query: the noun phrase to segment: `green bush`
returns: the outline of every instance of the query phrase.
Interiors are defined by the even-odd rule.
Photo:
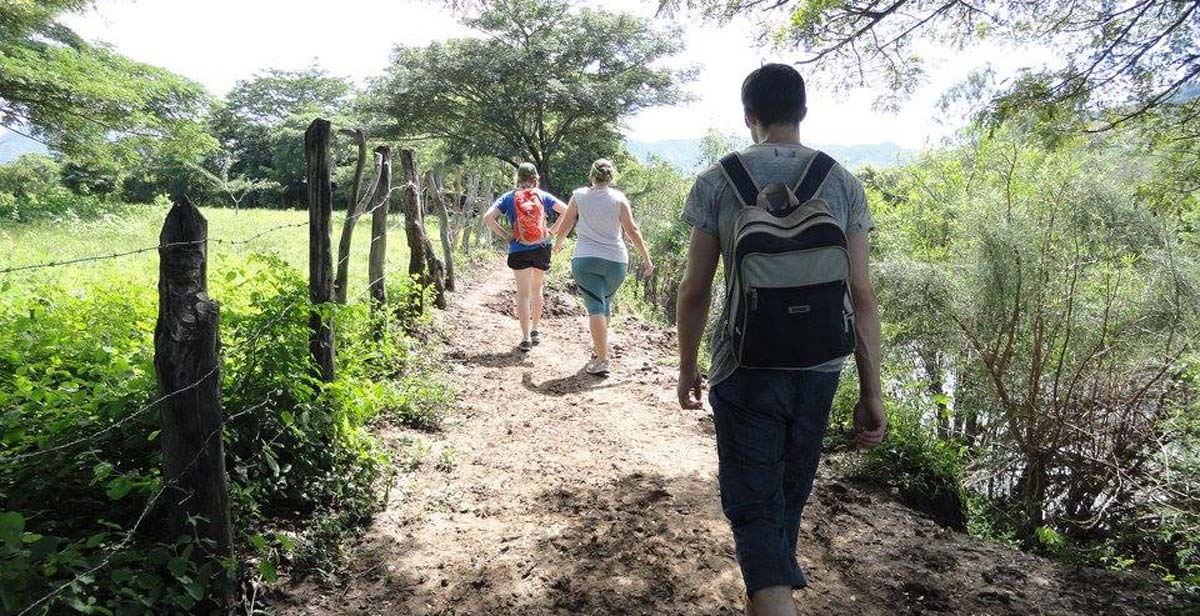
[[[885,410],[889,420],[887,436],[882,444],[857,457],[846,471],[847,477],[897,488],[905,503],[925,513],[940,524],[966,531],[969,513],[963,482],[964,475],[965,449],[954,442],[938,439],[921,419],[929,415],[929,409],[919,402],[920,396],[885,397]],[[849,451],[852,447],[852,417],[858,389],[855,379],[846,379],[838,389],[830,419],[831,428],[825,447],[837,451]]]
[[[408,331],[416,326],[393,317],[375,323],[363,302],[332,308],[339,351],[339,378],[329,385],[316,381],[308,352],[307,287],[302,275],[276,258],[222,259],[220,272],[210,273],[211,294],[221,302],[224,433],[237,545],[252,548],[259,565],[256,573],[238,572],[232,563],[208,563],[198,572],[187,557],[199,547],[193,539],[167,536],[162,524],[159,408],[148,404],[158,396],[152,356],[156,304],[145,284],[117,277],[80,290],[65,282],[15,288],[6,281],[0,292],[0,443],[0,492],[5,502],[0,518],[0,611],[18,611],[63,584],[63,590],[33,613],[54,613],[68,607],[91,613],[192,613],[207,590],[202,584],[216,568],[273,581],[277,563],[287,559],[296,570],[337,560],[338,541],[377,510],[388,461],[367,429],[371,422],[400,419],[426,426],[436,425],[442,393],[410,363],[416,343]],[[415,284],[393,287],[394,306],[417,305]]]

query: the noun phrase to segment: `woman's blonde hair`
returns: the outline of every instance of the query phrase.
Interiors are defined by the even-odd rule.
[[[611,160],[602,158],[595,161],[592,165],[589,174],[589,176],[593,184],[608,184],[612,183],[616,175],[616,171],[615,166]]]

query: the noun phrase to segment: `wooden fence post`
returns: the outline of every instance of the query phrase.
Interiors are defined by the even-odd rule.
[[[165,498],[172,538],[191,533],[187,520],[197,516],[202,518],[194,532],[213,543],[198,550],[195,558],[199,564],[210,558],[232,558],[232,533],[222,433],[221,382],[219,351],[218,304],[207,296],[207,221],[186,197],[179,197],[168,214],[160,233],[159,306],[154,338],[155,348],[154,365],[159,384],[164,397],[160,440],[164,456]],[[233,589],[221,567],[210,567],[210,599],[223,607],[229,604]]]
[[[327,120],[318,118],[311,123],[305,134],[305,150],[307,166],[307,192],[309,216],[309,292],[312,309],[310,316],[310,351],[318,367],[322,381],[333,382],[335,374],[335,356],[333,322],[324,312],[333,297],[333,277],[330,230],[331,224],[332,198],[330,140],[331,123]]]
[[[471,246],[471,234],[475,219],[475,216],[482,216],[482,212],[476,212],[480,180],[478,174],[471,173],[467,177],[467,183],[463,208],[463,234],[461,248],[464,254],[469,254]]]
[[[439,233],[443,251],[443,257],[445,265],[445,285],[446,291],[455,291],[455,274],[453,258],[453,242],[450,229],[451,222],[442,193],[441,180],[437,173],[431,170],[428,174],[428,182],[431,188],[431,195],[435,211],[439,217],[441,227]]]
[[[401,162],[405,179],[404,206],[406,221],[406,233],[410,254],[409,275],[416,277],[420,284],[433,286],[435,290],[435,305],[439,308],[446,308],[444,272],[425,231],[420,198],[419,178],[415,153],[412,149],[401,149]]]
[[[349,264],[349,256],[353,232],[358,221],[365,208],[365,203],[370,201],[370,195],[364,201],[359,198],[361,183],[366,161],[366,144],[364,132],[360,129],[344,129],[339,133],[349,135],[354,138],[358,151],[358,155],[340,241],[338,247],[338,259],[336,263],[336,276],[334,282],[334,296],[336,303],[345,304],[347,300]],[[376,174],[378,171],[378,161],[376,161]]]
[[[389,147],[385,145],[375,148],[376,158],[379,162],[378,185],[372,190],[376,196],[376,203],[372,204],[372,227],[368,274],[369,274],[369,292],[372,299],[372,310],[377,309],[387,303],[385,274],[388,225],[387,221],[391,188],[391,156]]]

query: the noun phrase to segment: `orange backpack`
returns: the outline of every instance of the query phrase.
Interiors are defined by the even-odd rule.
[[[548,234],[547,230],[545,209],[541,195],[536,189],[530,188],[515,191],[514,196],[515,222],[514,227],[514,236],[517,243],[529,245],[541,244]]]

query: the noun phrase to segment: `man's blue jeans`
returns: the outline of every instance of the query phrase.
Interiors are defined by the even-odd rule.
[[[713,409],[718,448],[720,490],[724,512],[732,527],[738,560],[748,595],[768,586],[806,587],[807,581],[796,560],[797,539],[802,511],[811,491],[820,456],[821,445],[840,374],[835,372],[751,370],[741,369],[712,388],[709,398]]]

